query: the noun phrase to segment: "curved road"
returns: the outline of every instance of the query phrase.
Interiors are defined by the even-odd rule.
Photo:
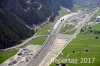
[[[72,13],[68,15],[66,15],[64,16],[57,21],[52,30],[46,44],[42,47],[40,51],[36,56],[31,59],[27,66],[40,66],[42,62],[45,58],[49,52],[52,48],[54,44],[55,39],[56,39],[59,32],[66,20],[73,16],[77,15],[78,14],[80,13]]]

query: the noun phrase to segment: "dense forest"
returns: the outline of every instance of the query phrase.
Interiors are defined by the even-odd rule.
[[[48,17],[52,17],[56,16],[59,10],[60,10],[60,6],[63,6],[68,8],[71,9],[73,8],[73,4],[72,0],[2,0],[1,5],[1,7],[8,11],[9,11],[15,14],[20,18],[24,20],[27,24],[31,26],[33,24],[39,24],[47,20]]]
[[[73,4],[72,0],[0,0],[0,49],[3,49],[14,46],[22,42],[20,41],[22,40],[32,36],[34,34],[34,30],[31,29],[26,26],[27,25],[31,27],[33,24],[38,25],[36,24],[40,24],[47,20],[47,18],[51,18],[50,19],[52,22],[53,20],[54,19],[57,14],[58,16],[58,11],[60,10],[60,6],[67,7],[65,8],[73,9]]]
[[[8,12],[1,9],[0,10],[0,49],[2,49],[13,46],[22,42],[20,41],[22,40],[32,36],[34,33],[34,31],[33,30],[26,27],[23,21],[23,20],[20,19],[14,15]]]

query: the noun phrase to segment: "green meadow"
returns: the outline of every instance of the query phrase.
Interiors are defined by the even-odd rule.
[[[90,66],[88,65],[95,66],[100,66],[100,33],[95,34],[95,31],[100,31],[100,24],[95,24],[97,25],[91,26],[91,28],[92,32],[89,32],[90,28],[88,28],[84,29],[84,32],[82,32],[78,35],[77,36],[77,37],[70,42],[68,46],[66,46],[66,47],[62,52],[56,59],[65,59],[67,56],[67,60],[68,58],[73,59],[78,59],[77,63],[65,63],[69,66]],[[53,63],[49,66],[56,66],[61,63]],[[82,64],[81,61],[82,63],[82,58],[85,59]],[[96,60],[93,60],[94,59]]]

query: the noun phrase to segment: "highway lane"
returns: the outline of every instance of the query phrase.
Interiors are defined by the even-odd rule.
[[[61,28],[61,27],[64,23],[63,21],[62,23],[60,22],[57,26],[55,30],[52,29],[51,33],[48,39],[49,39],[48,43],[46,44],[45,45],[40,52],[35,58],[32,58],[32,59],[27,66],[41,66],[42,63],[45,58],[50,51],[50,48],[51,50],[54,45],[55,44],[53,44],[55,40],[57,37],[57,35],[59,31]],[[85,23],[81,23],[83,24],[79,26],[80,28],[78,28],[74,35],[74,37],[79,33],[81,28],[85,25],[87,21],[89,21],[91,18],[97,11],[95,11],[93,15],[89,17],[86,17],[89,19],[86,19],[82,20],[86,22]],[[73,14],[70,16],[66,18],[64,16],[65,19],[70,18],[70,17],[75,16],[75,12],[74,15]],[[58,21],[62,19],[63,18],[59,19]],[[71,41],[71,40],[70,39],[70,41]]]
[[[47,65],[46,63],[46,59],[49,57],[50,53],[51,52],[53,51],[50,51],[46,57],[42,62],[41,65],[38,66],[48,66],[49,66],[51,62],[50,61]],[[68,39],[69,37],[67,44],[65,42],[65,45],[62,49],[62,50],[57,53],[60,53],[66,46],[67,45],[68,45],[70,41],[72,41],[73,38],[74,40],[75,35],[71,35],[73,36],[67,36]],[[85,20],[89,19],[88,18],[88,16],[87,16],[81,21],[85,22]],[[59,55],[55,55],[57,56],[53,57],[53,59],[57,57]],[[62,38],[64,37],[66,36],[62,36]],[[56,45],[51,46],[54,47]],[[80,25],[79,23],[78,25]],[[87,18],[88,19],[86,19],[86,18]],[[81,22],[81,24],[82,24],[82,23]],[[76,33],[77,33],[77,32],[76,31]],[[57,38],[56,37],[56,39],[57,39]],[[63,44],[62,43],[62,45],[63,45]],[[52,61],[53,63],[53,60]],[[43,65],[43,64],[44,64],[45,65]]]
[[[40,65],[45,58],[48,53],[52,48],[54,44],[55,39],[56,39],[59,32],[65,21],[66,20],[70,17],[77,15],[79,13],[71,13],[73,14],[66,15],[59,19],[52,30],[48,39],[47,42],[36,56],[32,58],[30,62],[29,62],[27,66],[40,66]]]
[[[56,38],[57,38],[59,31],[63,25],[65,21],[66,20],[71,18],[69,17],[75,16],[75,13],[70,16],[65,17],[65,19],[63,20],[63,18],[59,19],[61,21],[62,19],[63,21],[62,22],[59,22],[59,23],[56,28],[54,25],[55,29],[52,29],[52,30],[48,39],[48,43],[47,41],[46,43],[42,48],[40,52],[34,57],[33,57],[29,63],[27,63],[29,64],[24,66],[30,66],[28,65],[33,66],[39,66],[47,55],[50,50],[50,48],[51,50],[54,45],[53,43],[54,43]],[[79,30],[79,31],[78,31],[75,33],[77,34],[77,32],[80,33],[79,32],[80,30],[80,27],[78,30]],[[81,27],[85,24],[80,25],[82,26],[78,26]],[[88,18],[87,21],[89,20]],[[91,20],[91,17],[90,18]],[[56,22],[56,24],[57,24],[57,23]]]

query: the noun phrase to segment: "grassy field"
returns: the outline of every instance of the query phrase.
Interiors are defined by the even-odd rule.
[[[84,7],[77,4],[75,4],[74,7],[75,10],[83,10],[83,12],[85,8]]]
[[[28,44],[39,45],[43,45],[47,37],[48,36],[41,36],[39,37],[34,39],[29,42],[28,43]]]
[[[68,10],[66,8],[62,7],[60,12],[59,13],[60,18],[61,17],[67,14],[68,14]]]
[[[100,24],[97,24],[93,26],[92,29],[92,30],[96,31],[100,31]]]
[[[99,31],[100,31],[100,24],[97,24],[93,26],[87,25],[82,28],[84,34],[85,33],[95,33]]]
[[[94,10],[87,8],[89,7],[84,7],[78,4],[74,4],[74,10],[76,11],[80,11],[78,10],[83,11],[89,14],[94,12],[92,11]]]
[[[68,58],[75,59],[75,58],[78,59],[77,63],[76,64],[72,63],[67,63],[68,66],[90,66],[88,65],[95,66],[100,66],[100,38],[100,34],[88,33],[81,33],[76,37],[78,38],[76,38],[62,51],[63,55],[61,54],[56,58],[59,59],[65,59],[67,56],[67,60]],[[98,30],[100,30],[100,24],[97,24],[92,27],[93,31]],[[85,63],[86,62],[81,63],[82,59],[83,58],[87,58],[91,60],[89,62],[89,60]],[[56,63],[53,63],[49,66],[56,66]],[[95,58],[94,62],[92,64],[93,58]],[[97,39],[94,37],[98,36],[99,38]]]
[[[41,35],[48,35],[50,30],[52,29],[53,24],[51,23],[47,23],[49,24],[46,24],[38,28],[36,35],[36,36]],[[39,45],[43,45],[47,37],[48,36],[41,36],[39,37],[38,37],[29,41],[30,42],[26,43],[24,47],[30,44]],[[23,47],[23,46],[22,45],[22,47]]]
[[[77,30],[75,29],[72,30],[65,33],[66,34],[72,34]]]
[[[69,26],[64,26],[66,27],[62,28],[60,32],[66,32],[66,31],[71,29],[75,27],[74,25],[67,25]]]
[[[75,26],[74,25],[69,25],[64,27],[64,28],[61,29],[61,31],[60,31],[61,33],[65,33],[65,34],[73,34],[77,30],[73,29]],[[73,29],[74,30],[68,31],[68,30]],[[67,31],[67,32],[66,32]]]
[[[8,50],[1,53],[0,54],[0,64],[11,57],[15,55],[18,51],[18,49],[11,49],[13,50]]]
[[[53,24],[52,23],[48,23],[48,24],[41,26],[43,27],[38,28],[36,35],[43,35],[48,34],[50,29],[52,28]]]

